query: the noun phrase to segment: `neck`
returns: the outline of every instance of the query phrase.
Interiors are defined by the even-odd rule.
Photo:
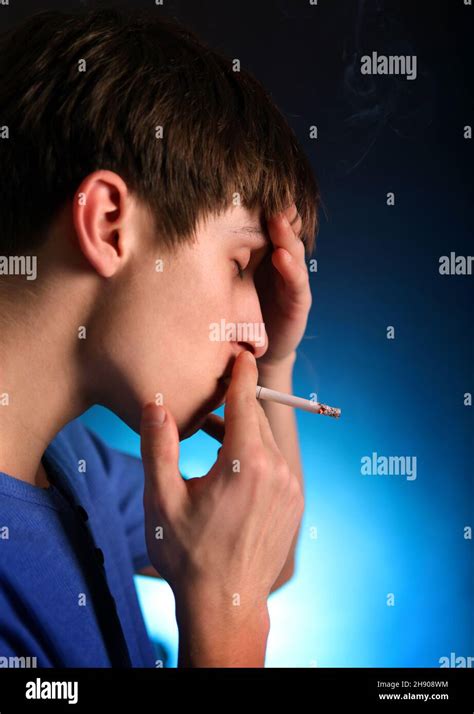
[[[83,323],[84,317],[73,318],[74,297],[56,294],[54,301],[46,292],[28,291],[27,297],[18,289],[19,300],[14,303],[15,289],[9,285],[8,299],[0,293],[0,420],[1,424],[0,443],[0,471],[38,486],[47,486],[46,475],[41,463],[42,456],[48,445],[64,425],[84,412],[94,401],[87,393],[81,367],[84,362],[85,347],[78,338],[78,327]]]

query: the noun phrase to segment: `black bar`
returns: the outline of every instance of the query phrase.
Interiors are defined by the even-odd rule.
[[[119,707],[118,711],[157,712],[164,706],[173,708],[183,695],[190,696],[194,705],[215,702],[222,711],[236,704],[236,696],[246,696],[261,682],[267,706],[276,694],[282,706],[285,699],[293,710],[296,706],[310,712],[319,712],[322,702],[335,708],[348,707],[352,708],[360,703],[388,707],[418,704],[426,711],[434,705],[447,711],[474,712],[474,670],[469,668],[447,669],[414,668],[374,669],[322,668],[200,669],[0,669],[0,713],[4,714],[29,711],[96,711],[101,708]],[[26,698],[26,691],[44,695],[55,693],[51,683],[62,683],[57,691],[63,694],[63,698]],[[224,695],[218,684],[227,682]]]

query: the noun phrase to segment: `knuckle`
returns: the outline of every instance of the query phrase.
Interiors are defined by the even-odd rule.
[[[293,207],[295,211],[293,216],[288,216],[288,219],[296,235],[298,235],[299,231],[301,230],[302,224],[302,218],[296,206]]]
[[[254,476],[259,477],[263,477],[267,475],[268,469],[268,459],[264,449],[260,448],[253,449],[252,455],[250,461],[251,465],[251,469]]]
[[[298,251],[302,254],[306,253],[305,252],[305,245],[303,241],[300,236],[300,230],[301,232],[302,223],[298,224],[298,230],[295,230],[295,235],[297,242],[297,251]]]
[[[298,497],[297,504],[296,503],[297,514],[299,521],[302,517],[304,512],[305,507],[305,503],[303,494],[301,492]]]
[[[304,498],[302,488],[297,479],[294,475],[290,474],[290,480],[288,485],[289,497],[297,506],[304,505]]]
[[[284,498],[287,499],[288,495],[288,489],[290,482],[291,474],[287,465],[283,460],[277,459],[273,466],[273,474],[272,482],[275,490],[284,495]]]
[[[274,470],[277,480],[284,485],[288,485],[291,475],[290,470],[286,461],[281,455],[277,455]]]

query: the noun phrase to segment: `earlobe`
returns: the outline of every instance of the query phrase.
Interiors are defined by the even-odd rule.
[[[124,257],[123,240],[128,193],[127,186],[119,176],[113,172],[100,170],[91,174],[83,180],[75,195],[72,208],[73,222],[79,246],[85,258],[97,273],[103,277],[111,277],[117,270]]]

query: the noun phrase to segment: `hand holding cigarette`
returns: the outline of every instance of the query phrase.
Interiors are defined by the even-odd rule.
[[[255,397],[258,373],[254,355],[243,351],[235,360],[225,409],[225,432],[216,462],[204,477],[183,480],[179,473],[179,437],[176,423],[170,411],[153,403],[144,407],[141,428],[141,452],[145,475],[144,499],[146,543],[151,563],[174,590],[180,639],[180,666],[262,666],[268,626],[267,598],[286,561],[289,549],[300,523],[304,506],[304,495],[301,487],[275,442],[267,417]],[[164,411],[166,417],[161,426],[157,418]],[[157,529],[162,531],[162,537],[157,539]]]

